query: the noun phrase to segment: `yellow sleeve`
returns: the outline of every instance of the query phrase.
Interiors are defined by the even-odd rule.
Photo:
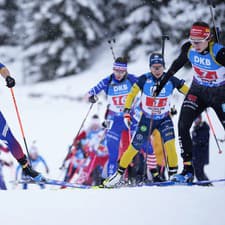
[[[130,109],[132,105],[134,99],[140,90],[139,86],[135,83],[132,87],[130,92],[127,97],[125,103],[124,108],[126,108]]]
[[[189,89],[189,87],[185,84],[178,90],[185,95],[188,93]]]

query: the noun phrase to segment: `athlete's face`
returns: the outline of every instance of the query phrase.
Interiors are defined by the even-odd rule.
[[[159,78],[163,75],[164,70],[164,66],[161,64],[153,64],[150,68],[151,72],[154,76],[155,77],[158,79]]]
[[[193,47],[196,51],[200,53],[202,52],[208,47],[209,39],[205,39],[199,38],[196,37],[192,39],[190,36],[190,41]]]
[[[116,79],[120,81],[121,80],[123,79],[127,72],[126,70],[122,70],[114,69],[113,71]]]

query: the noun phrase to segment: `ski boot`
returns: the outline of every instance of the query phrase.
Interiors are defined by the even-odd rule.
[[[19,164],[23,167],[22,168],[24,175],[28,176],[29,177],[36,182],[39,182],[47,180],[38,172],[33,169],[29,164],[27,160],[26,156],[25,156],[23,157],[22,158],[18,160]]]
[[[188,164],[185,164],[184,162],[184,167],[182,173],[180,174],[176,174],[171,177],[171,181],[172,181],[180,183],[192,183],[194,179],[194,171],[193,167],[189,161]]]
[[[168,172],[169,179],[172,179],[170,178],[174,176],[173,175],[177,174],[178,167],[169,167]]]
[[[103,187],[110,188],[116,187],[121,183],[122,177],[124,173],[125,169],[123,168],[118,168],[117,172],[115,173],[110,177],[106,179],[103,183]]]
[[[151,169],[150,171],[152,176],[153,182],[163,182],[166,180],[162,178],[159,173],[157,169]]]

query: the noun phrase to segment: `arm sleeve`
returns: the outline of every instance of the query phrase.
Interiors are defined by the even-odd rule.
[[[188,57],[187,57],[189,49],[191,45],[191,43],[189,42],[187,42],[182,46],[180,54],[174,61],[168,70],[165,76],[160,83],[159,88],[158,86],[159,92],[160,92],[164,86],[168,81],[177,71],[183,67],[188,60]]]
[[[0,64],[0,70],[5,67],[5,65],[1,63]]]
[[[187,94],[189,90],[189,88],[184,82],[183,86],[178,90],[185,95],[187,95]]]
[[[167,73],[170,77],[174,75],[177,71],[183,67],[188,60],[188,52],[191,45],[191,43],[190,42],[187,42],[181,47],[181,51],[178,57],[174,60],[172,64],[168,70]]]
[[[46,169],[48,169],[47,163],[46,162],[42,156],[38,156],[40,157],[40,161],[42,162]]]
[[[221,48],[217,54],[216,57],[216,61],[221,64],[221,65],[225,67],[225,48]]]
[[[96,95],[102,91],[103,90],[106,92],[107,89],[109,84],[110,78],[110,76],[106,77],[108,78],[103,79],[95,86],[89,90],[88,94],[91,96],[92,95]]]
[[[138,93],[140,90],[139,86],[135,83],[132,87],[131,90],[126,99],[124,107],[126,109],[130,109],[132,105],[133,101],[135,97]]]
[[[131,90],[126,99],[126,101],[124,106],[125,110],[126,108],[130,109],[134,100],[134,99],[139,92],[141,90],[142,90],[144,84],[146,80],[146,76],[145,75],[141,75],[143,76],[140,76],[137,82],[138,83],[136,83],[132,86]]]
[[[181,79],[176,78],[178,77],[173,77],[169,79],[172,81],[172,82],[175,88],[177,88],[179,92],[183,93],[185,95],[188,93],[189,89],[189,87],[185,84],[185,80]]]

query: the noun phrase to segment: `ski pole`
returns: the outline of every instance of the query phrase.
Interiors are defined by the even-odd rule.
[[[165,41],[168,40],[169,40],[169,36],[167,35],[162,35],[161,39],[162,41],[162,55],[164,58],[165,45]]]
[[[13,88],[10,88],[11,93],[13,100],[17,116],[21,132],[24,143],[28,158],[30,164],[31,166],[31,162],[30,155],[28,149],[28,148],[25,136],[24,131],[22,124],[21,118],[19,112],[16,100],[14,93]]]
[[[114,61],[116,60],[116,58],[113,47],[113,43],[114,45],[116,41],[114,37],[111,41],[109,38],[108,43],[109,45],[111,50]]]
[[[165,165],[165,167],[167,171],[168,176],[169,178],[169,174],[168,163],[167,158],[164,146],[164,144],[163,139],[161,143],[162,143],[163,154]],[[164,59],[165,45],[166,40],[169,40],[169,36],[167,35],[162,35],[162,55]]]
[[[213,22],[214,30],[216,36],[215,39],[216,37],[216,42],[220,43],[219,42],[219,27],[216,27],[215,18],[213,12],[213,8],[215,8],[216,7],[213,1],[211,0],[207,0],[207,1],[209,5],[211,17]]]
[[[215,133],[211,120],[208,114],[207,110],[205,110],[206,115],[209,123],[210,128],[214,136],[218,149],[218,153],[221,154],[222,152],[221,148],[220,147],[216,136]]]
[[[86,121],[89,114],[94,104],[95,103],[91,103],[91,104],[86,114],[84,119],[83,120],[81,125],[74,139],[76,140],[76,139],[80,133],[80,132],[84,125],[85,121]]]
[[[79,129],[74,139],[75,140],[77,139],[80,133],[80,132],[84,125],[85,121],[86,121],[89,114],[94,104],[95,103],[91,103],[89,108],[86,114],[84,119],[83,120]],[[63,161],[62,166],[61,164],[60,169],[63,168],[64,165],[68,156],[69,156],[72,151],[72,149],[71,147],[68,151],[68,152],[64,160]],[[74,155],[76,151],[72,154],[73,155]]]

